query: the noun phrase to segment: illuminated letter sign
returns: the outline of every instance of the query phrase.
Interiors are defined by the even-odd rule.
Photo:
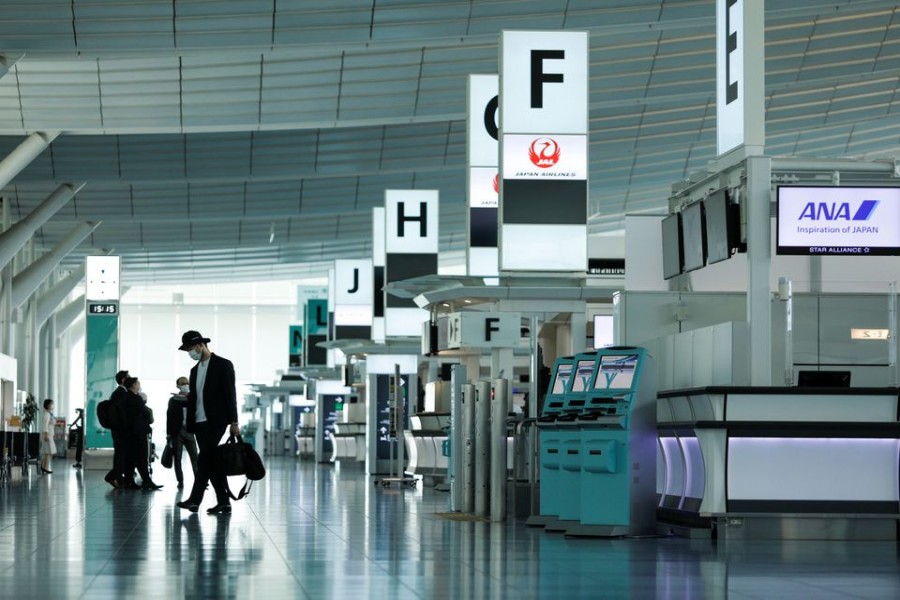
[[[588,62],[589,40],[585,32],[505,31],[501,35],[500,137],[501,149],[499,226],[500,269],[504,271],[552,271],[583,272],[587,270],[588,142]]]

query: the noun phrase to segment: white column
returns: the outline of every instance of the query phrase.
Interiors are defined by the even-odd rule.
[[[751,157],[746,159],[747,173],[747,196],[746,200],[748,281],[747,308],[747,317],[750,339],[750,384],[757,386],[767,386],[772,384],[771,369],[771,329],[772,323],[770,274],[771,252],[770,245],[771,159],[767,157]]]

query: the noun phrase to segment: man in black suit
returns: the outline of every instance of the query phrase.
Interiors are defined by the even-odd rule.
[[[206,512],[210,514],[231,513],[231,506],[227,492],[225,475],[214,468],[214,457],[218,445],[227,429],[231,435],[239,435],[234,368],[230,361],[210,352],[207,345],[211,340],[192,330],[184,333],[179,350],[186,351],[197,364],[190,370],[187,415],[187,430],[195,434],[199,448],[197,472],[190,495],[186,500],[176,503],[180,507],[195,513],[199,508],[208,482],[212,482],[217,498],[217,504]]]
[[[127,435],[123,430],[125,426],[125,417],[123,408],[124,400],[129,393],[124,386],[125,379],[129,378],[129,371],[121,370],[115,374],[117,386],[109,398],[113,406],[112,415],[113,419],[112,426],[110,430],[113,443],[113,464],[112,468],[105,477],[106,481],[115,488],[135,488],[133,462],[126,443]]]

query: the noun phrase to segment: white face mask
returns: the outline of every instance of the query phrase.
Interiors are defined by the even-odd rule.
[[[187,384],[182,385],[178,386],[178,388],[181,392],[186,394],[189,393],[189,385]]]
[[[201,356],[200,352],[197,351],[193,349],[188,352],[188,353],[191,359],[196,361],[200,360]]]

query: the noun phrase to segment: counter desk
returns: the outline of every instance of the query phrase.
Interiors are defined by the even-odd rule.
[[[658,451],[657,474],[658,520],[680,526],[708,529],[731,538],[826,539],[896,539],[900,511],[900,405],[898,388],[707,387],[658,393],[657,405]]]

